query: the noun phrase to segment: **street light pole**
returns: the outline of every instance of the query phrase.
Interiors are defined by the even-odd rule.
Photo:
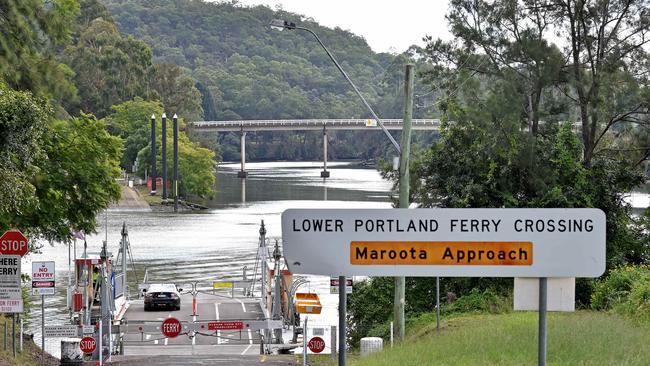
[[[270,22],[271,28],[280,30],[287,29],[291,30],[296,29],[306,31],[313,35],[320,45],[325,51],[330,59],[347,81],[395,148],[400,156],[399,175],[399,208],[409,208],[409,163],[413,101],[413,91],[414,77],[412,64],[406,65],[405,100],[403,125],[402,134],[402,148],[392,136],[377,115],[340,65],[315,32],[307,28],[296,26],[295,23],[277,19]],[[404,305],[405,305],[405,277],[395,277],[394,312],[394,316],[397,327],[397,331],[398,339],[403,340],[405,335]],[[345,365],[345,357],[342,362],[339,358],[339,365]]]
[[[330,59],[334,64],[350,85],[359,98],[388,138],[399,154],[401,150],[400,146],[387,129],[353,82],[351,80],[347,74],[340,65],[315,32],[307,28],[296,26],[295,23],[279,20],[273,20],[270,24],[271,27],[279,30],[286,29],[292,30],[295,29],[306,31],[313,35],[316,40],[325,51]]]

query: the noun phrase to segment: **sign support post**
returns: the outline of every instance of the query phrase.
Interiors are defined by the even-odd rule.
[[[439,336],[440,332],[440,277],[436,275],[436,325],[437,333]]]
[[[539,306],[538,310],[539,314],[538,345],[538,366],[546,366],[547,337],[547,277],[543,277],[539,279]]]
[[[306,316],[303,328],[303,366],[307,366],[307,353],[308,355],[307,346],[307,330],[308,316]]]
[[[339,349],[338,366],[345,366],[346,362],[346,316],[347,312],[346,305],[346,301],[347,295],[346,290],[347,280],[346,276],[339,276]]]
[[[44,296],[42,293],[41,298],[41,321],[42,319],[41,326],[41,338],[42,343],[41,362],[44,366],[45,362],[44,358],[45,350],[45,324],[44,303]]]

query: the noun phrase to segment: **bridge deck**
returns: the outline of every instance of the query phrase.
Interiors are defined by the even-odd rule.
[[[373,119],[295,119],[293,120],[253,120],[207,121],[189,122],[195,131],[261,131],[284,130],[323,130],[324,127],[327,130],[382,130]],[[440,125],[440,120],[436,119],[412,119],[412,130],[438,130]],[[381,119],[382,122],[387,129],[402,130],[402,119]]]

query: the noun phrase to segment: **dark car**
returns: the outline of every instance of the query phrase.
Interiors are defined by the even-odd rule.
[[[179,290],[177,288],[174,284],[151,284],[146,291],[144,299],[144,310],[147,311],[159,308],[170,308],[173,310],[180,310],[181,306],[181,302]]]

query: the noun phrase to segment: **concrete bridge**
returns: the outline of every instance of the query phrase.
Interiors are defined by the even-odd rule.
[[[250,131],[285,131],[316,130],[323,131],[323,170],[320,177],[326,178],[330,176],[327,166],[327,146],[328,142],[327,135],[327,130],[352,130],[381,131],[380,127],[374,119],[293,119],[291,120],[241,120],[219,121],[206,121],[190,122],[189,124],[193,130],[202,132],[211,131],[218,132],[237,131],[241,133],[240,153],[241,157],[241,168],[237,176],[245,179],[247,175],[245,168],[245,141],[246,133]],[[440,126],[440,119],[412,119],[412,130],[438,130]],[[399,119],[382,119],[381,121],[388,130],[401,130],[403,121]]]

